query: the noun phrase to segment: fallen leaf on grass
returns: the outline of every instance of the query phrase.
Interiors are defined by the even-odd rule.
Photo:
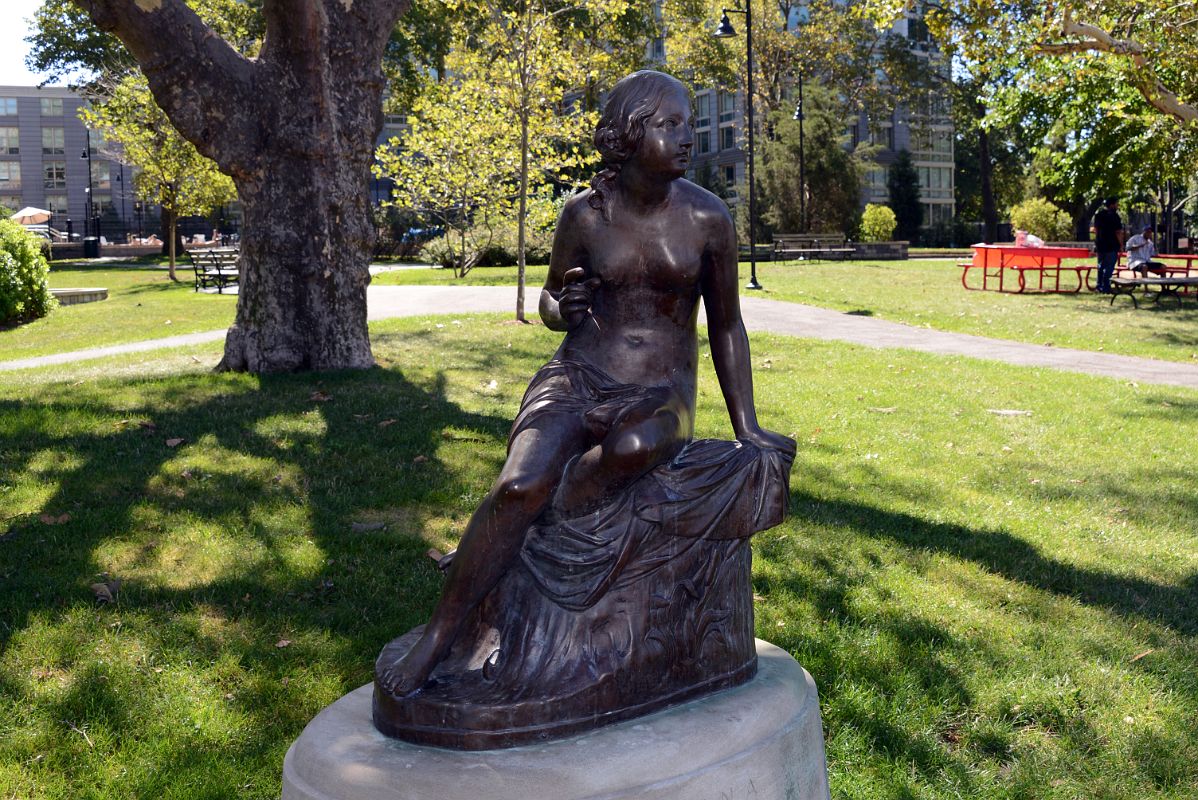
[[[322,391],[318,390],[312,392],[309,397],[309,400],[315,402],[326,402],[332,399],[330,395]]]
[[[118,578],[103,582],[91,583],[90,588],[94,595],[97,602],[101,604],[113,603],[120,588],[121,582]]]
[[[286,687],[289,685],[290,679],[288,676],[284,676],[281,681],[281,686]]]
[[[427,456],[422,455],[418,455],[413,459],[413,463],[424,463],[429,460]]]
[[[754,602],[764,602],[766,598],[758,594],[753,594],[752,598]]]
[[[382,530],[386,528],[386,522],[355,522],[351,524],[351,532],[356,533],[362,533]]]
[[[867,410],[872,412],[885,414],[889,414],[894,413],[897,409],[897,407],[868,407]]]
[[[426,551],[426,555],[435,562],[439,562],[443,558],[443,554],[435,548],[431,548]]]
[[[280,649],[288,647],[292,644],[291,640],[283,638],[276,642],[275,647]]]
[[[48,513],[39,514],[39,520],[46,525],[60,525],[70,521],[71,517],[70,513],[64,513],[56,516]]]
[[[985,409],[990,413],[999,416],[1011,417],[1014,416],[1032,416],[1032,411],[1028,410],[1008,409]]]
[[[395,423],[397,421],[394,419],[387,419],[378,423],[378,428],[384,428],[389,426]]]
[[[156,429],[156,423],[149,421],[142,421],[138,423],[139,427],[148,431],[152,431]]]
[[[182,438],[170,438],[165,440],[166,447],[174,448],[186,441]]]
[[[1130,660],[1131,662],[1135,662],[1145,657],[1156,651],[1153,647],[1134,656]]]

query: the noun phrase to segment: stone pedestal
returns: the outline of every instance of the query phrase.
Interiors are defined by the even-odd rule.
[[[491,751],[456,751],[413,745],[383,736],[371,722],[372,685],[367,685],[345,696],[319,713],[287,752],[283,767],[283,800],[527,800],[534,798],[575,800],[827,800],[829,794],[817,693],[811,677],[784,651],[758,639],[758,676],[741,686],[648,715],[548,743]]]

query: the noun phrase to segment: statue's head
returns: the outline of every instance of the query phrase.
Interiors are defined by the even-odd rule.
[[[605,166],[612,167],[623,163],[635,152],[644,135],[646,121],[655,113],[665,97],[671,93],[680,91],[689,96],[689,90],[679,81],[670,75],[650,70],[641,70],[625,77],[616,84],[608,96],[604,110],[594,135],[594,143],[601,155]]]
[[[588,202],[590,206],[603,212],[606,218],[609,213],[606,201],[622,165],[635,153],[644,136],[646,122],[655,114],[665,98],[673,93],[681,92],[689,98],[691,93],[680,81],[666,74],[650,70],[642,70],[624,77],[613,88],[609,95],[594,136],[594,143],[603,160],[603,168],[591,181],[592,192]]]

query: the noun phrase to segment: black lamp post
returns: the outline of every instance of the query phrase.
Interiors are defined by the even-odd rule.
[[[801,232],[806,233],[809,226],[806,210],[805,155],[804,132],[804,115],[803,80],[801,70],[798,76],[798,92],[799,98],[794,112],[793,119],[799,122],[799,146],[800,208],[800,223],[802,228]]]
[[[727,14],[733,13],[744,14],[746,19],[747,59],[747,88],[746,97],[748,126],[747,139],[748,156],[749,210],[749,236],[751,276],[745,288],[759,290],[763,288],[756,277],[755,221],[754,128],[752,31],[751,0],[745,0],[745,9],[722,9],[722,18],[714,33],[717,38],[729,38],[737,35]]]
[[[89,224],[93,210],[93,192],[91,151],[90,140],[90,129],[85,129],[86,139],[86,148],[81,155],[81,158],[87,162],[88,179],[88,184],[85,213],[85,238],[90,237]]]

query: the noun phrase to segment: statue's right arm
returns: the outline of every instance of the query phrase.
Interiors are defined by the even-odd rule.
[[[587,207],[584,192],[569,199],[559,217],[554,235],[549,272],[540,296],[539,311],[542,320],[549,329],[560,331],[568,331],[575,327],[585,318],[589,302],[589,288],[585,279],[587,256],[582,241],[580,216]]]

